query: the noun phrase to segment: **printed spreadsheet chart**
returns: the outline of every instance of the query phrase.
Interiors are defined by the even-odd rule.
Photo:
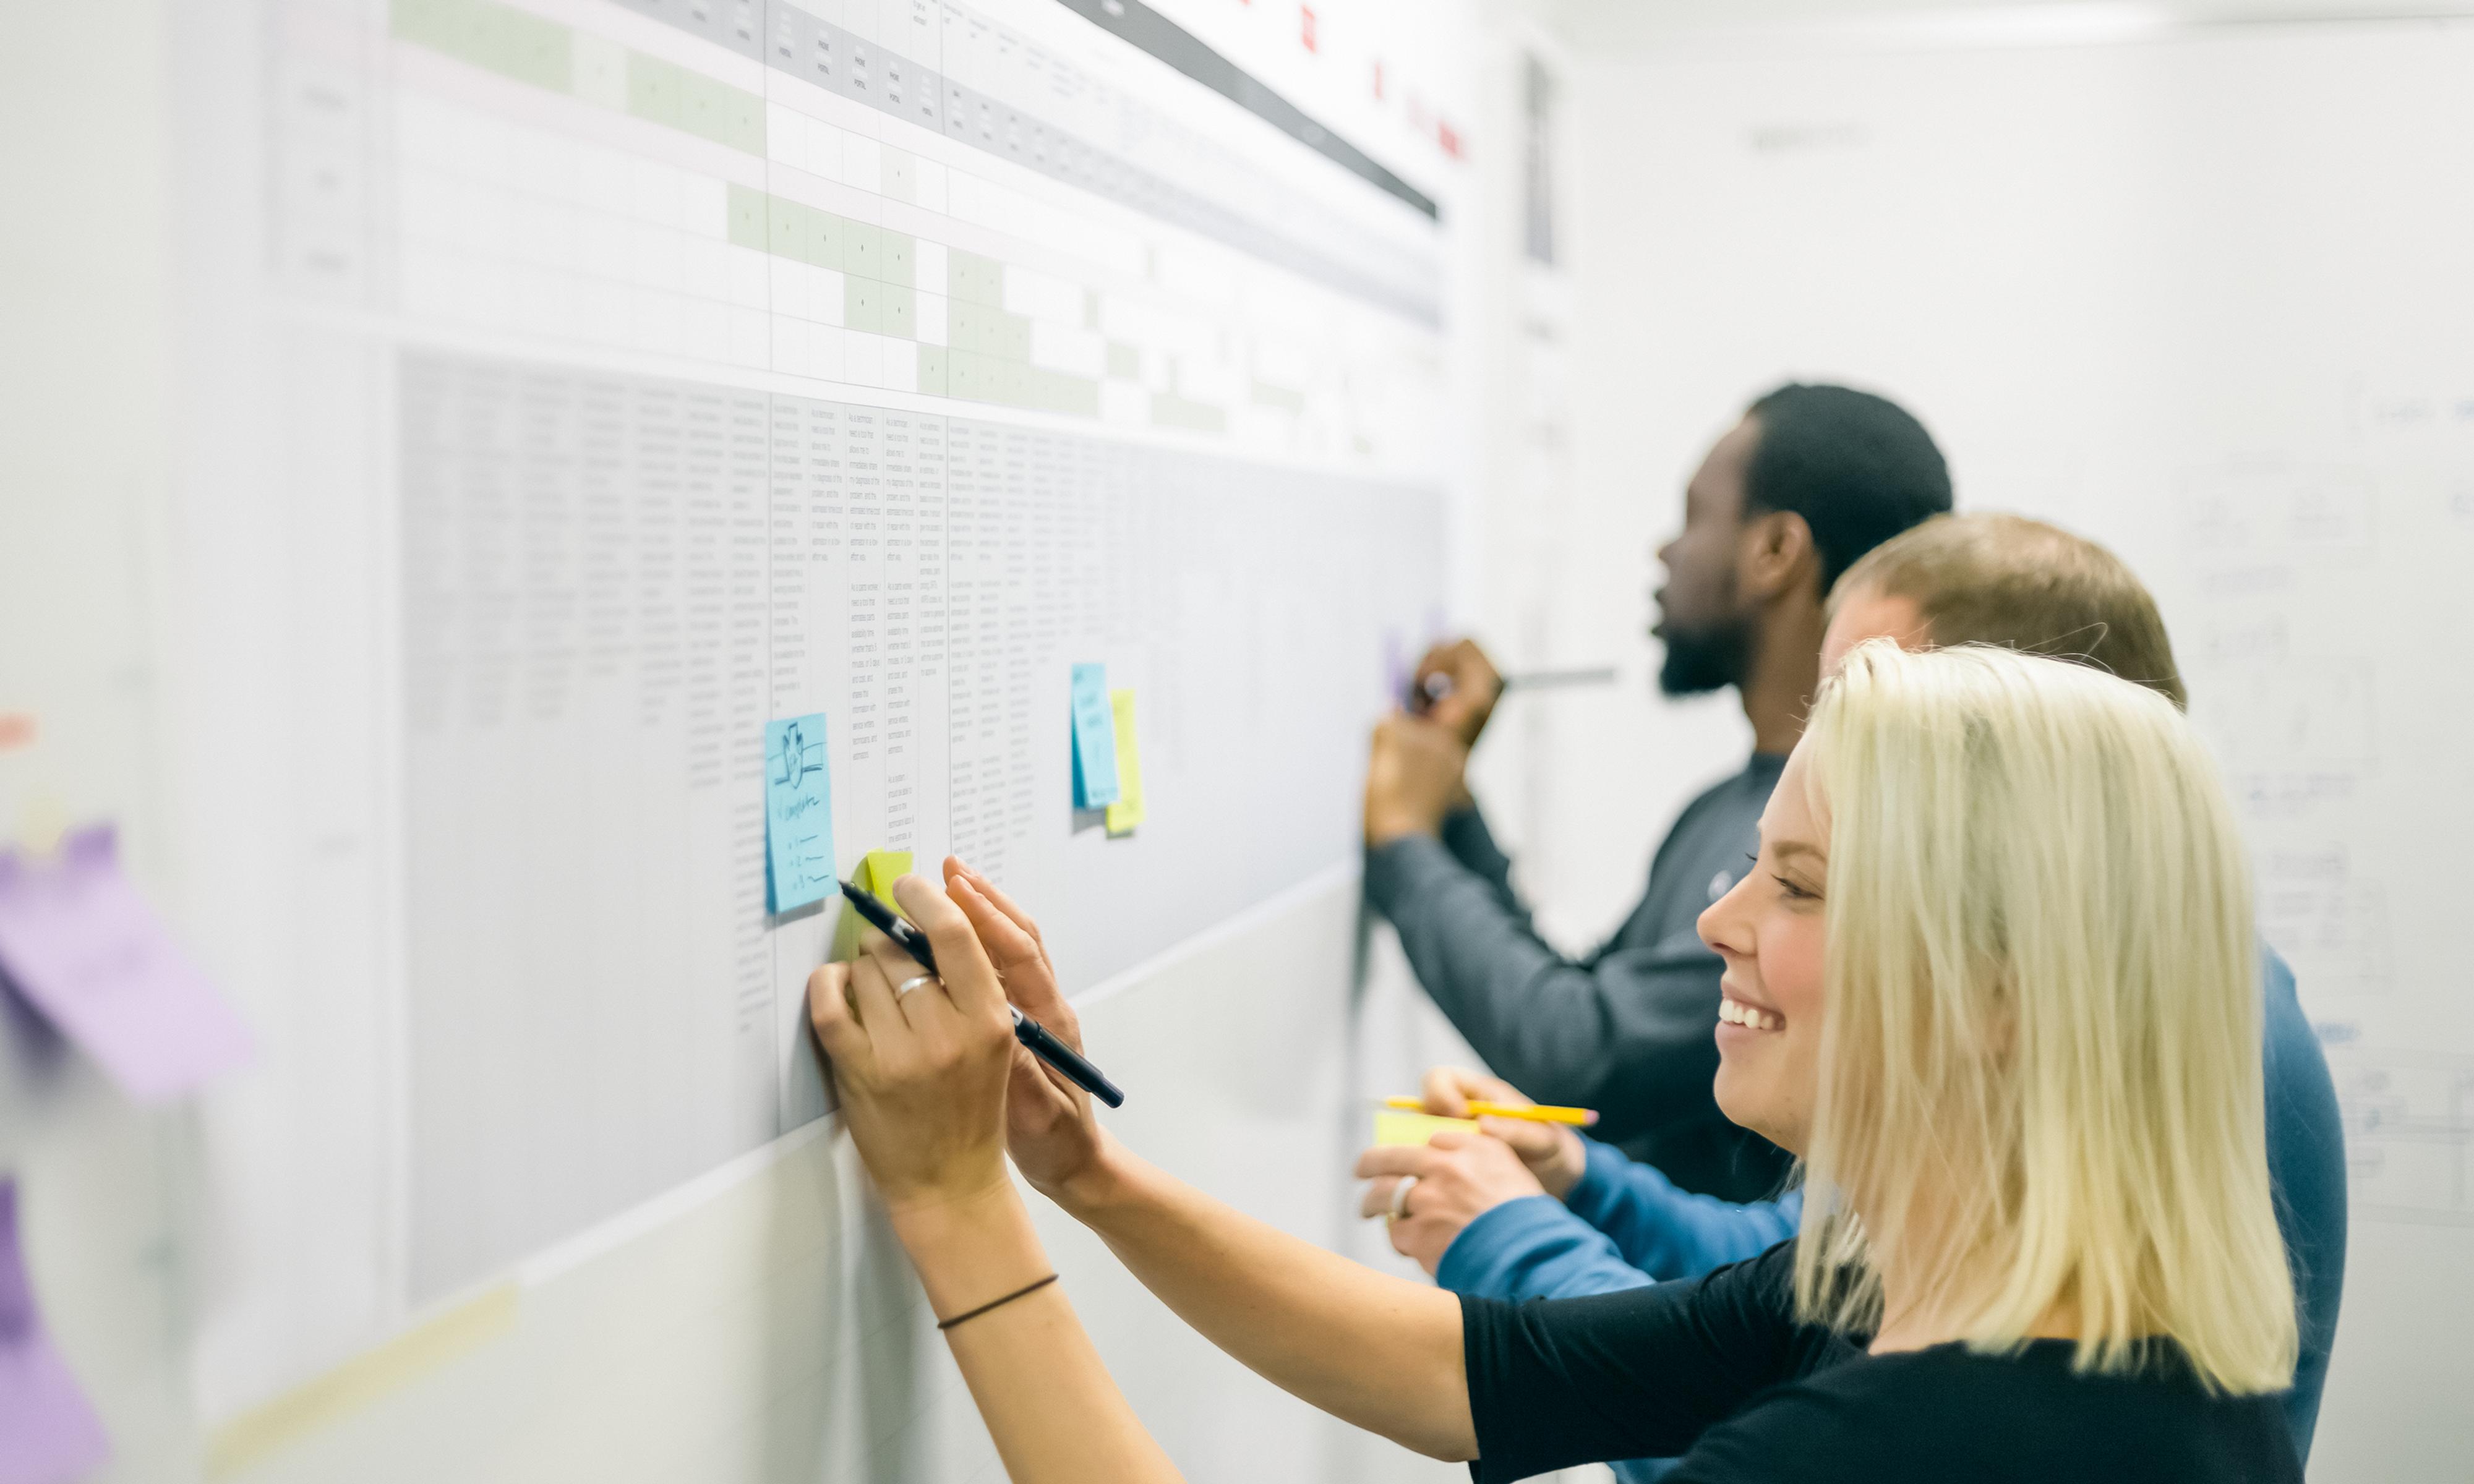
[[[1266,453],[1400,457],[1431,427],[1442,383],[1434,220],[1353,179],[1319,182],[1362,200],[1344,211],[1078,71],[1065,60],[963,8],[916,0],[850,6],[877,22],[854,35],[789,6],[771,7],[772,49],[674,41],[675,31],[607,6],[604,32],[557,23],[486,0],[400,0],[393,12],[401,304],[410,317],[1146,427],[1196,429]],[[958,99],[947,117],[913,122],[882,96],[917,57],[942,59]],[[606,32],[692,57],[691,66],[633,48]],[[707,27],[716,44],[759,25]]]
[[[762,6],[397,0],[383,21],[387,105],[373,131],[390,206],[360,239],[309,219],[298,286],[364,296],[401,317],[392,416],[402,644],[409,1294],[416,1303],[456,1291],[824,1113],[801,994],[830,938],[831,908],[766,916],[763,768],[768,718],[827,716],[837,854],[958,852],[1038,907],[1070,991],[1118,972],[1351,852],[1364,728],[1384,706],[1385,656],[1424,634],[1441,607],[1441,241],[1431,202],[1336,166],[1196,91],[1145,58],[1077,57],[957,5]],[[1071,803],[1065,677],[1084,661],[1138,694],[1149,819],[1122,842]]]

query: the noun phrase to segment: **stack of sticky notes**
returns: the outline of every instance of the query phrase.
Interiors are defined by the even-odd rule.
[[[1144,819],[1144,796],[1134,717],[1134,692],[1128,688],[1110,691],[1116,769],[1119,790],[1118,800],[1106,805],[1105,827],[1111,837],[1129,834]]]
[[[853,874],[852,884],[870,894],[898,914],[901,909],[892,893],[893,883],[913,869],[913,851],[881,850],[868,851]],[[858,937],[866,925],[860,916],[845,906],[836,931],[832,957],[838,962],[856,956]]]
[[[821,899],[836,889],[830,779],[826,741],[826,718],[821,713],[768,721],[765,738],[765,785],[768,911],[778,915]]]
[[[1073,665],[1071,697],[1074,804],[1077,809],[1104,810],[1107,834],[1113,837],[1130,833],[1146,817],[1134,716],[1135,693],[1130,689],[1110,689],[1104,664]]]
[[[1412,1112],[1379,1110],[1374,1113],[1373,1143],[1378,1146],[1407,1145],[1419,1146],[1426,1144],[1434,1134],[1445,1130],[1476,1131],[1479,1126],[1475,1120],[1451,1118]]]
[[[1113,707],[1104,663],[1078,663],[1072,666],[1070,702],[1073,749],[1073,803],[1077,809],[1101,809],[1118,802],[1121,796]]]

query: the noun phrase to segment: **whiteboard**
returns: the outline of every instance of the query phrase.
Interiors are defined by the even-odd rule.
[[[1593,64],[1582,79],[1579,296],[1593,306],[1575,358],[1607,371],[1583,382],[1575,414],[1592,549],[1569,554],[1566,588],[1631,599],[1641,584],[1638,551],[1672,519],[1674,485],[1751,395],[1790,375],[1879,387],[1916,410],[1951,455],[1960,508],[2041,515],[2112,545],[2154,586],[2171,626],[2199,725],[2224,765],[2252,844],[2263,933],[2291,960],[2336,1077],[2347,1125],[2353,1227],[2345,1304],[2312,1472],[2326,1479],[2455,1478],[2463,1466],[2454,1385],[2474,1353],[2474,989],[2457,938],[2456,856],[2474,811],[2460,658],[2474,644],[2474,618],[2461,599],[2474,544],[2474,312],[2462,270],[2474,257],[2474,201],[2459,186],[2474,164],[2474,30],[2406,24],[2171,30],[2132,44],[1924,49],[1779,36]],[[1740,731],[1720,702],[1683,708],[1611,701],[1560,734],[1540,826],[1554,887],[1578,917],[1613,912],[1659,815],[1740,756]],[[1553,596],[1564,626],[1631,624],[1634,603]],[[1609,817],[1637,819],[1641,833],[1615,840]]]
[[[0,1158],[27,1170],[36,1243],[88,1242],[61,1281],[74,1346],[141,1425],[109,1414],[130,1478],[188,1462],[368,1470],[418,1434],[468,1463],[497,1436],[463,1400],[302,1455],[212,1440],[289,1438],[373,1353],[435,1335],[522,1335],[490,1353],[593,1352],[556,1300],[510,1319],[509,1285],[597,1282],[591,1259],[643,1238],[698,1277],[738,1250],[685,1215],[727,1186],[742,1206],[838,1192],[795,1275],[831,1326],[855,1304],[874,1317],[822,1340],[843,1387],[915,1298],[829,1131],[800,999],[836,915],[764,911],[761,735],[770,717],[827,716],[838,867],[876,850],[963,853],[1039,911],[1071,993],[1150,984],[1199,942],[1305,913],[1307,936],[1249,955],[1291,975],[1263,1004],[1312,1004],[1299,1032],[1338,1057],[1364,732],[1446,605],[1444,544],[1479,433],[1456,324],[1467,291],[1466,12],[1386,49],[1388,90],[1365,88],[1386,7],[1331,7],[1320,35],[1217,12],[1022,0],[259,0],[131,21],[106,40],[76,16],[25,17],[26,91],[87,132],[28,151],[101,234],[44,236],[63,307],[40,340],[82,391],[55,408],[59,467],[15,466],[12,487],[63,491],[0,583],[51,642],[11,661],[9,701],[42,712],[41,747],[0,758],[0,811],[21,837],[99,817],[120,823],[134,874],[260,1037],[257,1064],[192,1107],[150,1116],[9,1039]],[[1133,693],[1149,814],[1121,838],[1071,804],[1067,672],[1095,661]],[[1136,1099],[1200,1098],[1230,1070],[1162,1030],[1112,1072]],[[738,1306],[687,1307],[716,1347],[761,1335]],[[668,1449],[716,1416],[680,1400]],[[906,1341],[885,1376],[930,1364]]]

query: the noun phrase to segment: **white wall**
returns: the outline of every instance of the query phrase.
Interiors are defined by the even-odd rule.
[[[2102,46],[1922,46],[1900,33],[1699,40],[1592,60],[1582,68],[1575,400],[1579,483],[1560,583],[1526,596],[1560,631],[1604,633],[1645,670],[1646,548],[1678,518],[1681,481],[1748,397],[1788,376],[1850,380],[1895,395],[1921,414],[1952,457],[1962,507],[2042,514],[2112,544],[2159,590],[2195,694],[2195,714],[2227,759],[2258,851],[2265,929],[2289,951],[2348,1101],[2357,1185],[2345,1312],[2312,1475],[2332,1481],[2462,1477],[2458,1380],[2474,1361],[2474,1217],[2462,1197],[2474,1131],[2462,1111],[2474,1055],[2474,1001],[2451,936],[2455,842],[2474,821],[2451,660],[2474,635],[2454,595],[2474,549],[2473,303],[2462,288],[2474,234],[2466,195],[2474,33],[2421,24],[2163,30]],[[1739,757],[1747,739],[1728,699],[1661,706],[1640,687],[1560,701],[1528,877],[1575,929],[1601,929],[1631,898],[1663,817]]]

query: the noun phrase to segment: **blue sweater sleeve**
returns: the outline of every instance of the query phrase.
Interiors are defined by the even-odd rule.
[[[1681,1191],[1651,1166],[1631,1161],[1612,1146],[1589,1140],[1587,1171],[1561,1204],[1544,1195],[1511,1201],[1483,1212],[1458,1234],[1438,1265],[1438,1282],[1453,1292],[1513,1301],[1594,1295],[1698,1274],[1756,1256],[1795,1233],[1801,1207],[1800,1191],[1778,1202],[1739,1205]]]
[[[2272,948],[2261,945],[2268,1161],[2276,1201],[2276,1213],[2296,1286],[2300,1350],[2294,1383],[2285,1402],[2298,1455],[2308,1462],[2341,1305],[2347,1234],[2347,1188],[2341,1120],[2334,1086],[2321,1047],[2298,1002],[2293,973]]]
[[[1446,1250],[1437,1269],[1437,1283],[1455,1293],[1518,1302],[1534,1299],[1581,1297],[1649,1285],[1653,1277],[1625,1263],[1612,1239],[1584,1222],[1551,1196],[1538,1195],[1507,1202],[1486,1210],[1462,1230]]]
[[[1803,1193],[1793,1190],[1778,1201],[1740,1204],[1681,1190],[1654,1166],[1632,1160],[1611,1145],[1586,1139],[1586,1173],[1564,1197],[1571,1213],[1610,1238],[1627,1264],[1659,1281],[1699,1276],[1718,1266],[1751,1258],[1797,1233]]]

